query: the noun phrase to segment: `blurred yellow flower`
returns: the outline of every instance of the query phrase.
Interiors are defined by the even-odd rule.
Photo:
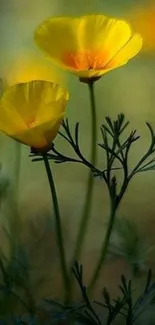
[[[138,34],[133,34],[130,27],[127,22],[107,17],[103,15],[89,15],[76,18],[69,17],[55,18],[51,18],[40,25],[35,32],[35,40],[38,46],[48,54],[55,63],[70,71],[81,78],[87,78],[98,77],[109,71],[125,64],[140,51],[142,44],[142,37]]]
[[[133,11],[128,14],[128,19],[135,30],[141,34],[143,38],[143,47],[144,51],[150,51],[155,50],[155,2],[153,1],[147,1],[147,3],[143,7],[139,5],[140,6],[134,7]]]
[[[65,89],[59,85],[46,81],[30,81],[32,82],[18,84],[7,89],[1,98],[0,103],[0,131],[20,142],[27,145],[41,150],[45,150],[49,148],[58,131],[65,112],[66,105],[69,95]]]
[[[53,67],[50,62],[49,62],[43,58],[38,56],[31,53],[26,53],[26,55],[18,56],[17,60],[12,62],[11,68],[10,66],[7,72],[6,70],[7,81],[10,86],[16,83],[27,82],[31,81],[32,80],[45,80],[54,82],[60,84],[58,83],[64,84],[64,78],[63,74],[59,72],[57,68]]]

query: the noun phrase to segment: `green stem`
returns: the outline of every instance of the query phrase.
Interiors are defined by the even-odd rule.
[[[80,255],[84,240],[84,239],[90,216],[91,208],[92,204],[92,200],[94,183],[94,179],[91,169],[89,172],[87,187],[86,196],[85,200],[83,213],[80,225],[76,243],[75,247],[75,251],[73,257],[73,261],[78,260]],[[89,88],[91,107],[91,124],[92,130],[91,135],[92,133],[91,144],[91,161],[92,165],[96,165],[96,152],[97,132],[96,109],[95,105],[94,86],[94,81],[90,80],[88,84]]]
[[[16,141],[15,142],[15,150],[16,148],[15,152],[16,150],[15,155],[16,153],[15,162],[15,188],[16,190],[17,198],[18,200],[19,187],[20,179],[21,163],[21,158],[22,144]]]
[[[61,270],[63,279],[63,283],[65,290],[65,297],[69,296],[68,295],[68,276],[66,262],[64,247],[62,230],[61,219],[60,215],[58,202],[56,190],[52,173],[47,156],[46,154],[43,154],[43,158],[45,166],[48,179],[51,192],[52,196],[55,214],[55,222],[57,238],[57,242],[59,250],[60,258]]]
[[[22,144],[16,141],[15,142],[15,156],[13,182],[13,187],[8,196],[8,204],[11,209],[9,212],[9,217],[10,237],[10,250],[12,258],[14,258],[18,249],[19,240],[20,236],[21,228],[21,222],[20,215],[18,209],[18,205],[19,185],[20,181],[21,161],[21,156]]]
[[[92,132],[91,149],[91,159],[92,165],[95,165],[96,163],[96,151],[97,133],[97,126],[96,109],[95,101],[94,88],[94,81],[90,81],[88,85],[89,87],[90,96],[91,108],[91,116]]]
[[[104,262],[105,262],[107,251],[111,235],[113,229],[114,223],[117,207],[115,203],[112,199],[111,204],[111,208],[109,221],[108,226],[106,233],[101,249],[100,255],[97,263],[96,266],[94,273],[90,282],[89,288],[89,293],[91,293],[94,288],[95,285],[98,278],[100,274],[100,272]]]

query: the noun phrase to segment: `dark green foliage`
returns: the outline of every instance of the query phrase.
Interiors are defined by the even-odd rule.
[[[8,260],[3,256],[1,256],[0,263],[0,290],[1,288],[0,297],[0,316],[9,314],[7,313],[13,314],[19,311],[24,308],[24,310],[28,311],[33,314],[35,310],[35,301],[32,292],[30,277],[30,266],[26,255],[25,254],[25,250],[21,247],[17,249],[15,256]],[[24,295],[25,299],[22,299]]]

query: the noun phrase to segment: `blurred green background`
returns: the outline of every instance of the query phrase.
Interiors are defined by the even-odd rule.
[[[37,25],[43,20],[50,16],[86,14],[91,13],[102,13],[111,16],[126,17],[129,11],[133,9],[136,4],[142,5],[147,1],[115,0],[9,0],[0,0],[0,28],[1,32],[0,75],[9,84],[23,79],[23,75],[27,74],[32,79],[36,77],[36,68],[33,75],[31,68],[35,62],[35,56],[46,68],[42,73],[44,79],[51,70],[51,78],[57,78],[69,88],[70,96],[67,113],[71,124],[80,121],[81,149],[89,156],[90,131],[89,96],[87,86],[80,83],[76,77],[56,69],[38,50],[33,42],[33,32]],[[106,75],[96,83],[95,88],[98,124],[98,142],[100,138],[100,132],[99,128],[107,115],[114,117],[121,112],[125,114],[127,119],[131,122],[131,128],[136,128],[141,137],[135,146],[130,157],[131,164],[137,161],[146,150],[149,142],[148,133],[144,121],[150,121],[155,127],[155,59],[153,55],[140,54],[125,66],[115,70]],[[26,226],[29,221],[35,220],[38,234],[43,229],[44,217],[50,215],[52,207],[51,208],[50,194],[43,163],[32,163],[29,157],[29,149],[22,145],[22,156],[19,193],[20,217],[24,225],[23,237],[25,238],[25,245],[29,245],[31,233],[30,228]],[[84,167],[70,164],[57,166],[53,164],[53,169],[60,203],[68,257],[70,257],[75,239],[83,205],[88,170]],[[141,234],[151,245],[155,244],[155,172],[150,172],[145,174],[141,174],[132,181],[119,210],[119,215],[134,221]],[[92,215],[85,248],[82,259],[85,266],[86,282],[90,276],[105,232],[105,223],[109,209],[107,190],[103,181],[96,179]],[[44,239],[42,249],[39,245],[35,255],[38,265],[48,265],[45,273],[51,274],[59,279],[57,254],[54,233],[53,229],[53,236],[47,234]],[[14,141],[2,135],[0,139],[1,156],[0,160],[3,164],[3,173],[14,182],[15,165],[16,157],[15,151],[16,145]],[[107,284],[114,293],[121,273],[129,274],[129,268],[126,262],[121,259],[117,261],[112,261],[104,268],[99,284]],[[41,294],[50,295],[52,290],[58,292],[58,281],[54,280],[57,287],[44,286]],[[67,152],[68,147],[57,138],[57,147]],[[104,157],[102,152],[99,148],[98,163],[101,167],[104,162]],[[155,263],[151,254],[148,259],[148,265],[155,269]],[[1,213],[1,223],[6,224],[4,209]],[[1,245],[5,246],[2,238]],[[45,259],[43,263],[43,254]]]

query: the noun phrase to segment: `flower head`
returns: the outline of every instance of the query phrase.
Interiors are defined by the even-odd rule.
[[[55,63],[72,72],[81,78],[94,78],[99,77],[109,71],[125,64],[140,51],[142,44],[142,39],[140,35],[132,33],[130,26],[125,21],[107,17],[103,15],[89,15],[76,18],[67,17],[57,18],[52,18],[42,23],[35,32],[35,40],[38,46],[48,54]]]
[[[57,134],[63,117],[64,116],[66,104],[69,97],[68,92],[59,85],[46,81],[30,81],[32,82],[18,84],[7,89],[1,98],[0,103],[0,131],[20,142],[37,149],[41,150],[45,150],[49,148]]]

